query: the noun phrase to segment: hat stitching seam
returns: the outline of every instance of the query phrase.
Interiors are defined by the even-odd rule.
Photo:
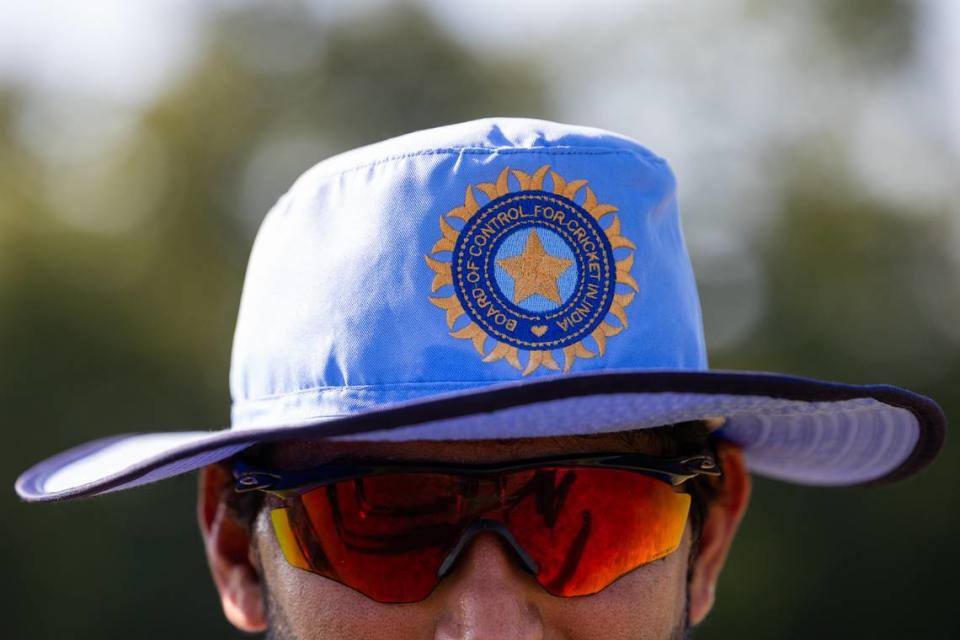
[[[749,396],[749,397],[787,403],[802,403],[810,408],[794,407],[793,411],[768,414],[781,416],[800,415],[815,415],[836,413],[836,404],[845,404],[854,405],[844,409],[845,412],[856,412],[886,410],[894,407],[874,398],[853,398],[831,401],[814,401],[792,400],[760,395]],[[405,383],[396,385],[361,385],[338,387],[322,387],[300,390],[286,394],[277,394],[260,398],[233,402],[236,408],[264,403],[277,399],[290,398],[311,394],[320,395],[326,391],[367,390],[402,388],[412,386],[427,385],[433,383]],[[725,411],[748,411],[756,408],[756,401],[744,401],[723,407]],[[664,395],[668,394],[681,395],[709,395],[714,398],[718,394],[691,394],[666,391],[651,391],[649,392],[636,392],[637,395]],[[462,383],[439,383],[439,386],[456,386]],[[833,407],[819,408],[815,405],[829,405]],[[344,414],[317,414],[318,416],[339,415]],[[884,406],[877,406],[872,403],[879,403]]]
[[[308,171],[302,178],[323,179],[344,175],[348,173],[401,160],[415,157],[437,155],[459,155],[463,154],[478,155],[491,155],[495,154],[514,155],[529,153],[556,155],[621,155],[639,157],[666,166],[666,161],[651,152],[606,149],[585,147],[581,148],[571,147],[533,147],[520,149],[512,148],[491,148],[479,147],[445,148],[428,149],[386,157],[365,163],[348,167],[341,170],[315,175]]]
[[[482,379],[478,380],[436,381],[427,380],[369,384],[324,385],[271,394],[235,401],[234,404],[279,398],[330,390],[346,390],[383,389],[430,386],[450,386],[506,383],[517,382],[513,380],[499,380]],[[701,395],[718,395],[716,394],[700,394],[694,392],[661,391],[639,391],[626,393],[671,393]],[[862,397],[844,399],[843,401],[874,400],[874,398]],[[754,394],[748,397],[767,397],[777,399],[772,396],[768,396],[761,394]],[[790,400],[783,397],[782,401],[799,402],[805,402],[801,400]]]
[[[382,384],[350,385],[332,385],[307,388],[294,391],[271,394],[254,398],[234,401],[234,405],[253,403],[274,399],[308,394],[317,392],[343,390],[390,389],[400,389],[411,387],[444,386],[444,387],[471,386],[512,382],[511,380],[466,380],[462,381],[429,381]]]
[[[847,414],[871,412],[884,412],[892,410],[898,410],[909,411],[906,409],[887,405],[878,407],[855,407],[839,409],[819,408],[806,410],[802,409],[784,412],[772,410],[761,415],[767,417],[786,417],[832,415],[841,412]],[[737,415],[743,413],[753,413],[759,408],[752,405],[735,406],[718,408],[725,416]],[[297,422],[319,418],[349,416],[355,414],[315,414],[297,419]],[[681,413],[693,410],[687,407],[667,409],[664,413]],[[835,404],[848,401],[836,401]],[[410,425],[415,427],[420,425]]]

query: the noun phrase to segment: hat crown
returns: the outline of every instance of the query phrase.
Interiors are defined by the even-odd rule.
[[[536,120],[499,118],[479,120],[410,134],[341,154],[318,164],[301,176],[265,217],[251,252],[234,339],[230,377],[234,428],[287,424],[349,414],[376,406],[487,385],[584,371],[707,368],[699,301],[680,226],[673,175],[665,162],[631,139],[602,130]]]

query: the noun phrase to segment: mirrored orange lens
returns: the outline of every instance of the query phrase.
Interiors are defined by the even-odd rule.
[[[460,530],[459,508],[461,484],[458,477],[436,474],[397,474],[365,477],[333,484],[309,491],[290,502],[286,516],[272,518],[280,546],[288,562],[297,567],[300,557],[308,563],[306,569],[346,585],[377,601],[390,603],[413,602],[426,598],[438,582],[437,572],[446,554],[455,543]]]
[[[286,502],[288,506],[271,511],[272,523],[285,558],[292,565],[337,581],[378,601],[390,603],[415,602],[426,598],[439,582],[438,570],[466,527],[479,519],[502,522],[538,565],[537,581],[555,596],[572,596],[596,593],[630,570],[670,554],[680,543],[691,499],[665,482],[627,470],[568,466],[485,476],[465,476],[425,473],[397,473],[369,476],[316,488]]]
[[[551,593],[558,596],[576,596],[596,593],[633,569],[666,556],[679,547],[689,511],[690,495],[679,492],[667,483],[639,473],[603,468],[566,467],[538,469],[528,481],[536,487],[530,498],[517,504],[505,513],[504,522],[517,541],[539,565],[537,580]]]

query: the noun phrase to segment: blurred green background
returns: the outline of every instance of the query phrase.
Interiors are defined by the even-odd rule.
[[[689,3],[593,1],[588,11],[540,1],[527,4],[364,1],[355,3],[155,2],[52,3],[46,10],[7,4],[0,32],[0,404],[6,441],[0,449],[6,491],[0,493],[0,590],[4,638],[235,638],[220,612],[194,524],[194,475],[111,496],[60,505],[23,505],[11,491],[16,474],[43,457],[91,438],[122,432],[212,427],[229,423],[228,357],[246,259],[261,216],[304,168],[338,151],[411,130],[489,115],[535,116],[603,127],[630,134],[671,160],[679,179],[681,210],[701,290],[712,367],[780,371],[857,383],[889,382],[933,396],[952,417],[960,411],[960,77],[960,14],[949,1],[821,0],[804,3],[740,0]],[[957,615],[958,449],[950,440],[937,463],[917,478],[883,489],[817,490],[757,479],[754,500],[720,585],[717,606],[697,638],[960,638]]]

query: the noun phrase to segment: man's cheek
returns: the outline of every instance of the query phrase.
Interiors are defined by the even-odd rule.
[[[422,616],[414,616],[410,606],[382,605],[353,590],[327,578],[301,570],[287,563],[275,541],[269,539],[260,541],[260,558],[267,597],[270,640],[378,640],[390,638],[411,638],[428,637],[418,633]]]
[[[597,594],[580,598],[554,599],[555,605],[548,612],[549,623],[553,629],[564,632],[559,636],[587,640],[671,640],[684,637],[686,622],[686,578],[689,543],[686,541],[670,556],[630,572]]]
[[[326,578],[295,568],[285,561],[276,542],[266,529],[258,542],[268,604],[270,640],[341,640],[432,639],[442,617],[451,615],[458,603],[436,598],[408,605],[389,605],[378,603],[349,588]],[[582,640],[670,640],[682,638],[686,620],[686,578],[690,545],[689,534],[685,534],[684,541],[676,551],[667,557],[628,573],[597,594],[572,598],[560,598],[544,594],[540,612],[546,637],[576,638]]]

